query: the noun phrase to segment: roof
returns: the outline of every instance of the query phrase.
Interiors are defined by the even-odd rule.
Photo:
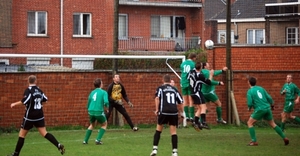
[[[270,3],[277,3],[277,0],[238,0],[231,4],[231,19],[237,19],[242,18],[240,19],[251,18],[264,18],[265,16],[265,4]],[[220,10],[218,15],[215,16],[210,18],[210,20],[214,19],[215,20],[222,19],[226,19],[226,4],[223,9],[217,9]],[[240,12],[239,16],[238,13],[238,12]],[[217,0],[212,0],[215,1]]]

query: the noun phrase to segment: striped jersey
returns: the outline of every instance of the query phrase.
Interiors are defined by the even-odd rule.
[[[25,120],[34,121],[38,121],[44,119],[43,109],[43,105],[42,103],[47,101],[48,99],[41,89],[39,87],[35,86],[29,86],[24,92],[24,96],[22,100],[21,101],[26,107],[24,118]]]
[[[178,113],[177,104],[182,104],[183,102],[182,96],[180,94],[177,89],[169,84],[165,84],[161,86],[159,86],[156,90],[155,97],[158,97],[159,99],[159,113],[165,115],[177,115]]]
[[[212,81],[211,83],[210,79],[204,77],[204,75],[200,72],[198,72],[195,69],[191,70],[188,74],[187,78],[188,78],[190,82],[191,94],[194,95],[201,91],[202,85],[202,84],[211,85]]]

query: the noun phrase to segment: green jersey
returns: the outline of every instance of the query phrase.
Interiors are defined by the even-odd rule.
[[[187,74],[188,76],[189,71],[195,68],[195,62],[193,60],[189,59],[181,63],[180,68],[181,74],[181,78],[180,83],[181,87],[189,87],[189,79],[187,79]]]
[[[100,116],[104,111],[104,106],[108,107],[109,106],[108,95],[106,91],[100,88],[95,88],[90,94],[88,98],[87,108],[88,110],[89,115],[91,115]]]
[[[218,85],[219,83],[217,84],[207,85],[205,84],[203,85],[201,90],[203,94],[204,93],[210,93],[210,92],[215,90],[215,85]],[[202,69],[201,71],[203,74],[205,78],[209,78],[210,72],[210,70],[206,69]],[[214,76],[216,76],[222,74],[222,70],[215,70],[214,72]],[[213,77],[212,80],[213,82]]]
[[[298,87],[293,83],[292,82],[290,83],[285,83],[282,88],[281,90],[281,94],[283,94],[283,90],[286,90],[285,95],[285,100],[288,101],[294,101],[295,99],[295,95],[296,95],[300,96],[300,92]]]
[[[249,109],[251,109],[253,107],[255,111],[260,110],[268,110],[270,109],[270,105],[273,104],[273,100],[271,96],[267,93],[265,89],[259,86],[253,86],[248,90],[247,95],[247,104]]]

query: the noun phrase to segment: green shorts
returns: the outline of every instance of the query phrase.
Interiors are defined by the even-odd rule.
[[[182,93],[183,96],[187,95],[191,95],[191,91],[190,86],[186,87],[182,87],[182,89],[181,87]]]
[[[273,118],[272,111],[269,109],[265,110],[260,110],[254,111],[251,115],[252,118],[256,120],[260,120],[263,119],[268,121],[273,120]]]
[[[208,93],[203,93],[204,97],[206,102],[214,102],[218,100],[219,99],[217,95],[216,95],[214,91],[212,91]]]
[[[90,123],[94,123],[97,119],[97,123],[98,122],[101,124],[107,121],[105,114],[101,114],[100,116],[90,115],[89,114]]]
[[[294,103],[295,104],[293,100],[291,101],[287,100],[289,101],[285,101],[284,108],[284,110],[282,110],[286,113],[290,113],[293,112],[294,107]]]

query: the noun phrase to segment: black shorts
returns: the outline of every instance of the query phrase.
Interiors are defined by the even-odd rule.
[[[171,125],[178,126],[178,115],[159,115],[157,121],[158,124],[160,125],[167,124]]]
[[[31,130],[29,129],[33,128],[34,125],[36,128],[41,127],[45,127],[45,123],[44,119],[43,119],[36,121],[30,121],[23,119],[23,121],[21,127],[22,128],[26,130]]]
[[[193,103],[196,105],[205,104],[205,99],[202,93],[200,94],[195,94],[191,95],[192,99],[193,99]]]

